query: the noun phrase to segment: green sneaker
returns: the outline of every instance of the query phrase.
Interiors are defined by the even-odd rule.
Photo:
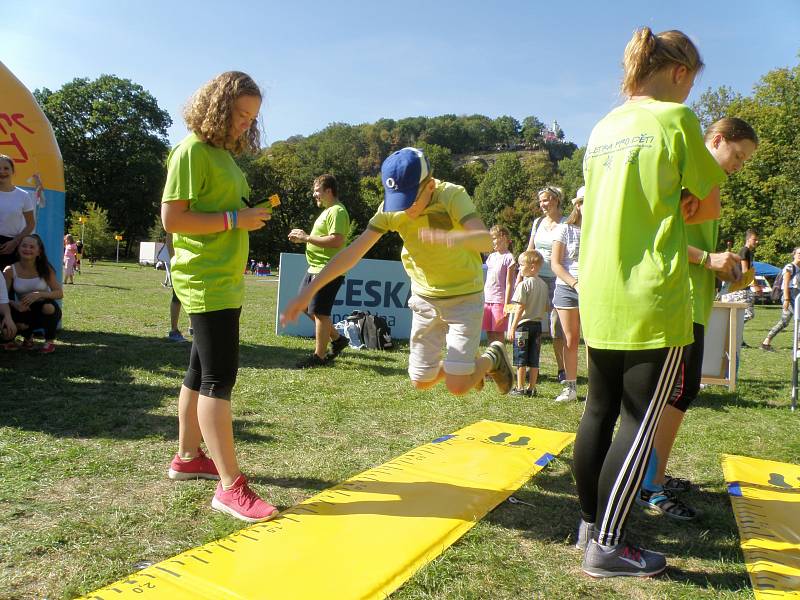
[[[499,341],[496,341],[491,343],[482,356],[488,357],[492,362],[492,367],[488,373],[492,378],[497,386],[498,391],[504,395],[509,393],[513,386],[514,382],[514,374],[503,343]]]

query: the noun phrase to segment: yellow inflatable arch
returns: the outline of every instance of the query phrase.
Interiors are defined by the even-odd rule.
[[[0,61],[0,89],[4,92],[0,96],[0,153],[10,156],[15,162],[15,182],[17,186],[35,193],[37,197],[36,220],[36,232],[43,238],[49,259],[61,280],[65,213],[65,189],[62,157],[50,123],[29,90],[18,80],[4,64]]]

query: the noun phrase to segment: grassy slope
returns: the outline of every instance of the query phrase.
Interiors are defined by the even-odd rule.
[[[160,286],[162,272],[102,262],[76,278],[79,284],[67,288],[63,339],[53,356],[0,353],[0,598],[69,598],[130,574],[139,560],[156,561],[237,530],[241,524],[208,509],[213,482],[171,483],[164,474],[176,445],[176,395],[188,357],[188,346],[165,341],[170,292]],[[788,411],[790,351],[767,354],[755,349],[744,349],[739,394],[731,397],[721,388],[708,388],[690,411],[675,447],[672,472],[696,480],[703,489],[687,498],[705,513],[696,523],[679,524],[632,510],[631,526],[640,541],[671,556],[668,574],[656,580],[593,582],[579,573],[580,555],[569,545],[579,509],[570,472],[571,448],[516,495],[533,506],[503,504],[392,596],[401,599],[444,598],[752,598],[742,559],[736,527],[722,479],[719,454],[726,452],[800,463],[797,416]],[[462,426],[484,418],[575,432],[583,405],[555,405],[550,399],[558,393],[551,352],[545,351],[539,399],[523,400],[500,397],[491,389],[456,399],[440,389],[426,393],[413,392],[406,379],[406,348],[394,353],[345,352],[334,369],[299,372],[289,367],[312,346],[309,341],[274,336],[275,284],[249,278],[242,320],[241,368],[234,399],[237,445],[241,462],[259,491],[281,507],[289,506],[341,480]],[[760,308],[744,335],[755,346],[778,315],[776,308]],[[791,336],[782,333],[775,343],[785,348]]]

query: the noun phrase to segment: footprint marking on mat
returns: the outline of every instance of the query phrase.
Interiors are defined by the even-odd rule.
[[[530,437],[524,436],[519,436],[521,437],[517,440],[508,444],[511,446],[524,446],[528,445],[528,442],[530,442]]]
[[[506,432],[502,432],[488,438],[491,441],[498,443],[503,443],[511,434],[512,433]]]
[[[785,481],[784,475],[779,473],[770,473],[770,478],[768,483],[777,487],[779,487],[791,489],[793,486]]]

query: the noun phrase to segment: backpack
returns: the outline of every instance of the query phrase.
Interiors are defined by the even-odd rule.
[[[771,296],[771,300],[776,303],[782,303],[783,299],[783,290],[784,274],[791,268],[791,272],[790,279],[795,276],[797,268],[793,263],[789,263],[784,267],[776,278],[772,287]]]
[[[391,330],[385,318],[378,315],[374,315],[369,312],[355,311],[346,319],[357,324],[362,342],[367,349],[388,350],[393,347],[391,335]]]

